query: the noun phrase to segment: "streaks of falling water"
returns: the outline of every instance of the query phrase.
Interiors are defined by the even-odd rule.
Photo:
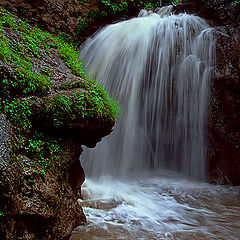
[[[118,99],[122,107],[123,113],[116,125],[112,134],[96,146],[95,150],[86,151],[82,161],[87,175],[96,177],[105,174],[116,176],[123,176],[144,169],[156,169],[163,168],[178,171],[203,181],[206,177],[205,170],[206,141],[205,139],[211,69],[214,65],[215,43],[212,30],[204,20],[197,16],[185,14],[173,15],[166,15],[170,10],[165,8],[157,13],[149,13],[142,11],[137,18],[106,26],[91,38],[82,46],[79,59],[83,62],[90,74],[94,74],[110,93]]]

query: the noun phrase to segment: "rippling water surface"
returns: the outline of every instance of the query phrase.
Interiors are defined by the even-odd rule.
[[[87,179],[84,184],[82,190],[83,200],[80,200],[87,218],[88,222],[87,226],[79,226],[72,234],[71,240],[84,239],[177,239],[197,240],[206,239],[222,239],[235,240],[240,239],[240,187],[215,186],[205,183],[195,182],[181,177],[172,172],[158,172],[142,175],[141,179],[134,177],[123,180],[116,180],[108,176],[103,177],[97,180],[91,179]]]

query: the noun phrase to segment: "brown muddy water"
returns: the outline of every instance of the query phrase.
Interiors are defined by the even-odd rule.
[[[213,240],[217,239],[224,240],[236,240],[240,239],[240,187],[222,186],[210,185],[206,183],[196,182],[177,176],[171,172],[165,172],[163,173],[159,172],[154,174],[143,176],[140,179],[136,178],[121,180],[116,180],[108,176],[103,177],[97,180],[91,179],[87,179],[83,187],[83,200],[79,200],[82,205],[88,221],[87,226],[81,226],[75,229],[72,234],[71,240],[77,240],[84,239],[88,240],[111,239],[124,239],[128,240],[135,239],[144,239],[203,240]]]

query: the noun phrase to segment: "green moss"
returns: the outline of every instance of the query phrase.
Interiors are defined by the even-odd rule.
[[[60,40],[55,42],[56,45],[60,51],[59,54],[61,58],[65,61],[68,67],[72,70],[74,74],[78,75],[84,78],[86,78],[85,71],[83,68],[82,62],[79,62],[77,59],[79,54],[75,46],[71,44],[65,43]]]
[[[4,113],[13,125],[17,141],[17,154],[25,155],[32,159],[40,164],[39,173],[44,174],[53,164],[60,166],[61,162],[57,157],[60,151],[61,138],[52,137],[43,129],[56,128],[70,128],[73,123],[84,124],[90,121],[97,121],[98,123],[111,122],[118,116],[119,110],[119,106],[116,101],[109,97],[103,87],[98,85],[94,80],[88,79],[83,68],[82,63],[77,60],[78,56],[78,49],[72,44],[66,43],[62,38],[54,36],[28,24],[12,15],[4,9],[0,8],[0,64],[2,67],[0,70],[4,72],[0,77],[0,111]],[[76,75],[82,78],[82,81],[63,83],[59,90],[70,90],[65,94],[58,94],[48,96],[49,90],[54,88],[51,83],[52,69],[47,67],[37,66],[38,62],[44,61],[44,57],[51,58],[50,49],[55,49],[66,64],[72,71]],[[3,71],[3,67],[10,69],[6,72]]]
[[[71,106],[72,104],[70,97],[69,97],[65,95],[58,95],[48,100],[46,107],[46,113],[45,113],[48,118],[53,121],[53,126],[57,128],[66,126],[68,122],[69,122],[75,119]]]
[[[76,113],[81,112],[83,118],[89,119],[94,118],[99,119],[106,120],[110,117],[111,120],[114,120],[114,118],[118,118],[120,113],[120,108],[118,102],[114,99],[109,96],[102,85],[98,85],[93,81],[78,81],[74,82],[63,83],[60,87],[64,89],[81,88],[86,90],[85,92],[79,91],[74,94],[73,101],[74,110]],[[109,106],[113,106],[110,109]]]
[[[52,137],[47,136],[46,134],[35,131],[33,134],[31,139],[27,138],[21,138],[21,143],[19,146],[19,151],[20,153],[25,155],[39,164],[39,174],[40,172],[44,173],[52,168],[52,169],[57,166],[61,166],[61,161],[58,156],[58,155],[61,151],[61,144],[60,146],[61,139],[56,139]]]
[[[31,105],[27,100],[23,99],[17,99],[10,102],[7,101],[5,104],[4,108],[4,112],[11,123],[13,123],[15,127],[15,131],[18,133],[28,133],[30,130],[32,126],[31,121],[31,116],[32,112],[31,109]]]
[[[46,111],[47,121],[50,121],[50,125],[52,125],[57,128],[64,128],[72,125],[70,124],[79,122],[85,124],[90,121],[105,122],[114,121],[115,116],[120,112],[118,103],[107,95],[103,88],[101,86],[93,85],[92,86],[86,87],[86,91],[81,90],[75,91],[72,96],[62,95],[58,95],[52,98],[47,100],[46,107]],[[109,107],[111,104],[111,108]]]
[[[65,43],[62,39],[53,36],[35,27],[32,27],[26,23],[16,18],[3,9],[0,9],[0,60],[9,64],[10,64],[14,72],[15,77],[8,79],[1,79],[1,85],[9,87],[14,94],[22,95],[26,96],[31,95],[35,95],[39,96],[46,95],[51,87],[49,75],[44,72],[37,73],[32,70],[33,58],[41,59],[49,48],[54,48],[59,50],[60,57],[65,61],[67,66],[76,74],[80,76],[85,77],[84,71],[81,63],[77,61],[78,52],[75,46],[70,44]],[[9,28],[14,32],[14,37],[10,35],[8,31],[5,31]]]
[[[71,69],[73,73],[83,78],[87,79],[81,62],[77,61],[78,53],[77,48],[72,44],[65,43],[62,39],[53,36],[35,27],[32,27],[25,22],[18,19],[10,14],[5,9],[0,9],[0,43],[1,47],[0,52],[0,59],[12,68],[14,75],[14,77],[5,78],[1,79],[0,85],[3,85],[2,89],[6,88],[11,90],[10,91],[14,97],[24,97],[32,95],[41,96],[46,95],[51,87],[50,77],[51,73],[49,69],[44,69],[39,72],[34,72],[32,65],[33,65],[33,57],[41,59],[42,55],[50,48],[54,48],[59,50],[59,55],[65,62],[67,66]],[[91,80],[82,81],[77,83],[78,87],[88,89],[92,91],[89,97],[86,97],[90,100],[91,96],[96,98],[96,93],[92,90],[100,91],[103,95],[104,89],[96,87],[96,83]],[[7,28],[11,28],[14,33],[15,38],[11,37],[6,29]],[[9,97],[2,93],[3,100]],[[112,101],[108,101],[109,107],[110,109]],[[115,104],[111,107],[115,108]],[[117,116],[112,116],[110,117],[114,118]],[[69,87],[73,88],[74,86]]]
[[[29,26],[25,22],[18,20],[3,9],[0,9],[0,60],[4,63],[11,66],[14,75],[7,79],[0,79],[1,80],[0,84],[4,87],[11,89],[12,95],[22,95],[24,96],[32,94],[37,95],[46,95],[51,85],[49,77],[39,73],[33,72],[32,64],[32,60],[30,56],[40,56],[40,52],[39,39],[37,34],[32,39],[31,34],[34,30],[30,30]],[[10,28],[14,33],[14,38],[7,30]],[[5,96],[6,99],[8,96]]]

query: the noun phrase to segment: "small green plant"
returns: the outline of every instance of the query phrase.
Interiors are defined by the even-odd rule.
[[[71,105],[72,104],[71,101],[70,97],[69,97],[65,95],[59,95],[50,99],[49,103],[47,103],[46,112],[47,117],[53,120],[53,126],[57,128],[62,127],[67,124],[67,122],[74,119],[75,117],[72,112]]]
[[[47,170],[54,164],[61,167],[61,162],[57,155],[61,152],[61,139],[50,137],[44,130],[45,128],[49,129],[53,129],[69,127],[73,123],[85,123],[89,121],[102,121],[113,122],[118,115],[119,107],[116,101],[110,98],[102,86],[98,86],[96,82],[86,77],[85,71],[81,62],[78,61],[78,49],[74,44],[65,42],[63,38],[53,36],[16,18],[5,10],[0,8],[0,61],[11,70],[0,76],[0,111],[4,113],[12,124],[15,132],[17,154],[22,154],[39,163],[39,174],[46,174]],[[50,59],[49,48],[55,49],[73,74],[85,80],[63,83],[61,89],[69,90],[74,89],[67,94],[62,94],[48,95],[50,89],[54,89],[51,83],[52,69],[45,66],[32,67],[46,57]],[[92,16],[97,14],[95,11],[88,14]]]
[[[40,52],[41,42],[45,40],[45,36],[40,34],[34,29],[30,30],[27,24],[22,21],[18,20],[14,17],[10,15],[4,10],[0,8],[0,60],[10,65],[12,69],[14,74],[11,78],[6,78],[0,79],[0,84],[2,87],[2,89],[7,88],[11,91],[13,96],[18,96],[22,94],[26,96],[31,94],[42,95],[46,94],[50,87],[50,79],[46,76],[37,72],[33,72],[31,58],[28,56],[33,55],[40,58],[41,54],[41,50]],[[16,36],[18,36],[17,41],[12,39],[8,37],[8,33],[4,31],[7,26],[17,32]]]
[[[181,0],[172,0],[171,3],[171,4],[176,5],[181,3]]]
[[[118,102],[109,96],[106,92],[103,86],[98,84],[92,80],[93,81],[78,81],[70,83],[65,83],[60,87],[64,89],[81,88],[87,91],[80,90],[75,93],[73,98],[75,115],[78,115],[75,113],[81,112],[82,116],[88,119],[94,118],[99,119],[103,119],[107,120],[109,117],[113,120],[119,117],[120,113],[120,108]]]
[[[15,128],[15,131],[19,133],[20,132],[29,132],[32,126],[30,119],[31,117],[32,112],[31,111],[31,105],[27,100],[23,99],[17,99],[10,102],[8,101],[6,102],[4,108],[4,112],[10,121],[14,124]]]
[[[79,20],[77,27],[75,31],[75,34],[79,34],[77,35],[83,34],[86,29],[89,25],[90,21],[89,19],[85,19],[83,20]]]
[[[20,146],[20,152],[21,152],[26,155],[30,158],[38,162],[40,167],[41,167],[40,170],[44,170],[44,172],[51,167],[52,167],[53,162],[52,160],[59,165],[62,165],[60,164],[60,160],[58,157],[58,153],[62,152],[61,151],[61,147],[60,145],[61,139],[56,139],[48,137],[46,134],[40,133],[36,131],[33,134],[33,135],[32,139],[22,139],[23,142]]]

